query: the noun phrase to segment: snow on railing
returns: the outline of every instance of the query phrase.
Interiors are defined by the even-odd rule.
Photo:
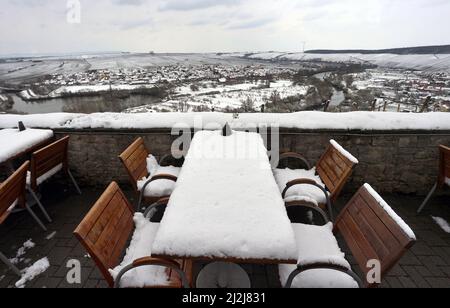
[[[311,111],[286,114],[275,114],[263,113],[241,114],[237,115],[221,113],[148,113],[136,114],[114,113],[77,114],[63,113],[23,115],[0,114],[0,128],[10,128],[17,127],[19,121],[23,122],[27,127],[61,129],[149,129],[182,127],[180,128],[218,129],[228,122],[234,128],[250,128],[264,126],[277,126],[281,128],[289,128],[309,130],[323,129],[328,130],[372,130],[376,131],[395,130],[450,130],[450,113],[406,113],[370,112],[328,113]]]

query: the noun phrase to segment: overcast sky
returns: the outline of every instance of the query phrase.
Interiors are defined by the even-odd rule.
[[[93,0],[81,0],[81,23],[71,23],[67,21],[75,21],[73,11],[68,12],[67,3],[75,0],[0,0],[0,54],[35,53],[92,52],[98,51],[177,52],[258,51],[302,51],[302,42],[306,42],[306,49],[381,48],[444,44],[450,44],[450,0]]]

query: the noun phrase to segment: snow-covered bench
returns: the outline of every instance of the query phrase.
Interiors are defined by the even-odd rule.
[[[8,218],[14,208],[18,206],[25,208],[45,232],[46,228],[26,202],[25,190],[26,186],[26,175],[31,162],[27,161],[12,175],[4,182],[0,184],[0,225]],[[0,251],[0,260],[4,262],[16,275],[21,276],[21,273]]]
[[[170,155],[163,157],[159,164],[154,156],[150,154],[145,145],[143,138],[139,138],[128,147],[119,157],[122,163],[125,167],[129,176],[131,183],[139,197],[138,209],[141,209],[141,204],[144,200],[147,204],[152,204],[163,198],[170,196],[174,189],[181,168],[173,166],[161,166],[167,158],[170,158]]]
[[[33,153],[31,159],[31,165],[30,172],[28,172],[26,181],[27,185],[27,189],[35,200],[46,218],[50,222],[52,221],[50,217],[37,196],[37,192],[40,185],[61,171],[68,175],[79,195],[81,195],[81,191],[69,168],[68,156],[69,136],[67,136]]]
[[[331,220],[333,220],[332,202],[336,201],[345,184],[351,175],[355,166],[359,163],[358,160],[335,141],[331,140],[328,148],[314,168],[312,168],[308,161],[302,155],[295,153],[286,153],[281,155],[279,168],[273,170],[275,178],[285,201],[288,207],[299,206],[311,206],[315,208],[327,209]],[[292,169],[288,168],[284,169],[280,168],[281,164],[290,159],[295,159],[305,165],[306,169]]]
[[[441,189],[446,186],[450,186],[450,148],[442,145],[439,145],[439,174],[438,179],[436,183],[420,207],[417,213],[421,213],[437,189]]]
[[[152,222],[152,209],[143,214],[135,213],[133,208],[117,184],[113,181],[77,228],[74,233],[93,259],[110,287],[135,288],[154,287],[171,288],[190,287],[192,280],[192,262],[185,260],[177,261],[166,259],[153,258],[151,249],[155,237],[160,225],[159,222]],[[161,206],[166,207],[168,198],[154,205],[151,209]],[[126,245],[132,234],[131,242],[127,249]],[[121,258],[125,251],[125,257]]]
[[[279,267],[281,284],[286,287],[305,288],[343,288],[374,287],[378,286],[387,273],[414,244],[416,240],[414,233],[410,228],[375,191],[370,185],[366,184],[358,191],[338,217],[335,225],[329,223],[324,226],[318,226],[298,224],[292,224],[296,237],[298,256],[298,265],[283,265]],[[367,267],[372,260],[380,261],[379,281],[362,280],[353,271],[340,248],[335,236],[337,234],[341,234],[365,277],[373,267]]]

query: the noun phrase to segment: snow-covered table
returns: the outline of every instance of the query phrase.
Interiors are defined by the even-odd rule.
[[[33,151],[44,145],[53,137],[53,130],[27,129],[21,132],[17,129],[4,129],[0,131],[0,164],[4,164],[9,162],[14,159],[22,155]]]
[[[196,133],[189,151],[152,247],[152,256],[176,259],[182,258],[234,262],[275,264],[280,263],[296,263],[297,258],[296,243],[293,230],[279,190],[274,178],[269,161],[261,136],[255,133],[235,132],[230,136],[224,138],[219,131],[204,131]]]

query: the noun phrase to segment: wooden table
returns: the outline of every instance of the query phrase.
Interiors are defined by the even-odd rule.
[[[27,129],[21,132],[17,129],[4,129],[0,131],[0,165],[6,165],[10,168],[12,168],[11,163],[14,160],[24,155],[35,151],[49,143],[53,136],[53,131],[49,130],[33,129]]]
[[[295,237],[279,189],[273,176],[266,149],[260,135],[254,133],[234,132],[231,136],[223,137],[219,131],[203,131],[197,133],[192,141],[189,151],[152,247],[152,256],[173,259],[185,259],[242,263],[272,264],[287,263],[297,264],[297,253]]]

